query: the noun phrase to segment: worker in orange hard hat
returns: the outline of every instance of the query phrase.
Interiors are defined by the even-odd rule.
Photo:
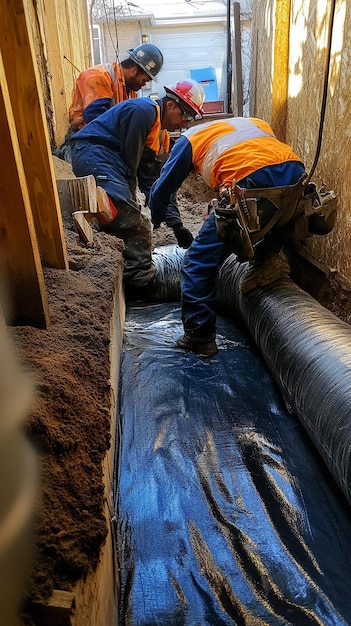
[[[89,123],[71,138],[73,171],[78,176],[94,175],[97,183],[98,217],[103,230],[120,238],[124,241],[125,268],[124,273],[125,284],[132,286],[145,286],[151,283],[156,270],[151,257],[151,222],[141,213],[141,209],[136,200],[136,185],[144,192],[143,181],[139,179],[140,167],[145,159],[150,166],[149,188],[146,192],[147,199],[150,186],[150,180],[154,181],[158,176],[157,162],[169,148],[169,137],[167,131],[173,131],[188,127],[190,121],[203,115],[204,90],[196,81],[185,79],[165,89],[166,95],[155,101],[150,98],[138,98],[125,101],[113,107]],[[174,212],[174,231],[178,240],[190,235],[191,240],[184,242],[184,248],[191,244],[192,234],[182,226],[175,198],[169,197],[169,210]]]

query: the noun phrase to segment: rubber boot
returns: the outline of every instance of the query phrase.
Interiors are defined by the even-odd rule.
[[[125,245],[124,256],[124,280],[127,285],[137,287],[143,287],[150,284],[154,277],[156,272],[156,268],[152,261],[151,225],[149,220],[144,216],[140,214],[140,220],[138,226],[125,231],[120,231]]]

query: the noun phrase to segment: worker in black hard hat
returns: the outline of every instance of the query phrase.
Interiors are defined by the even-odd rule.
[[[137,93],[149,80],[155,80],[163,65],[163,55],[157,47],[151,44],[143,44],[133,49],[127,50],[129,57],[119,63],[109,63],[97,65],[82,72],[78,77],[72,95],[72,102],[69,109],[69,118],[74,133],[90,121],[116,104],[128,99],[137,97]]]

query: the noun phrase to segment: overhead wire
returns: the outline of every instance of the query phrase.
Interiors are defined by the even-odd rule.
[[[102,0],[102,6],[105,14],[105,18],[107,26],[108,31],[111,41],[115,54],[117,64],[119,61],[119,54],[118,33],[116,16],[115,9],[115,5],[113,5],[113,12],[116,38],[114,41],[113,35],[111,31],[110,25],[110,21],[109,17],[110,17],[107,7],[108,3],[104,0]]]

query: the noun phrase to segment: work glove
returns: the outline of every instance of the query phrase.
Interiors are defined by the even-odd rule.
[[[189,248],[193,240],[193,236],[189,230],[181,224],[176,224],[176,225],[172,227],[179,246],[185,249]]]

